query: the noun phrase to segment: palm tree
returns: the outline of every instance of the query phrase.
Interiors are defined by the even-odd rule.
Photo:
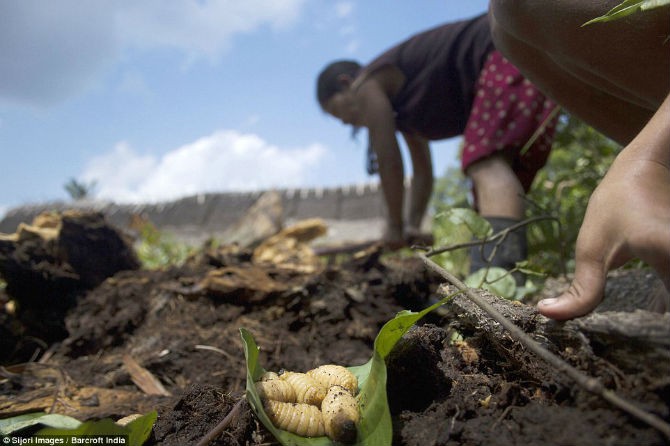
[[[65,189],[73,200],[77,201],[85,199],[89,197],[96,185],[95,181],[88,183],[79,182],[75,178],[71,178],[64,186]]]

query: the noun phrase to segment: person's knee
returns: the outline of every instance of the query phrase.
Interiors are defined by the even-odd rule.
[[[509,163],[503,155],[495,154],[475,162],[465,171],[474,184],[476,190],[482,193],[490,194],[493,197],[502,195],[515,197],[524,193],[523,188],[518,178]]]
[[[525,0],[490,0],[489,13],[492,29],[499,36],[514,35],[518,38],[522,38],[527,29],[526,23],[528,19],[529,9],[530,11],[529,2]]]
[[[515,45],[515,40],[498,21],[493,15],[493,11],[489,14],[490,20],[490,26],[492,38],[496,49],[502,53],[505,57],[510,58],[509,54],[514,51]]]
[[[493,39],[496,47],[504,54],[508,52],[516,52],[519,46],[530,46],[538,48],[542,48],[550,44],[547,39],[548,25],[554,24],[553,33],[557,25],[552,15],[565,9],[559,2],[544,0],[490,0],[489,17]]]
[[[515,17],[519,13],[520,7],[515,4],[518,2],[510,2],[503,0],[492,0],[489,15],[491,33],[494,45],[506,58],[513,62],[521,60],[526,57],[527,48],[526,39],[531,38],[525,28],[519,26],[520,19]]]

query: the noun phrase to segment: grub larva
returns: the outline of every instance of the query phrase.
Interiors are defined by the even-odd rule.
[[[296,393],[293,387],[289,382],[279,379],[272,379],[264,381],[259,381],[255,383],[257,393],[261,399],[266,399],[283,402],[296,402]]]
[[[356,376],[345,367],[339,365],[327,364],[318,367],[307,372],[306,373],[327,389],[334,385],[338,385],[343,387],[349,391],[352,395],[356,395],[358,388],[358,384]]]
[[[349,391],[343,387],[338,385],[333,385],[329,389],[327,394],[323,400],[321,408],[326,436],[335,441],[350,444],[356,442],[357,432],[357,426],[360,420],[360,414],[357,402],[353,395]]]
[[[327,389],[319,384],[316,380],[304,373],[292,372],[285,372],[280,375],[280,379],[281,379],[289,383],[295,391],[296,395],[296,402],[301,403],[311,404],[316,406],[320,406],[322,401],[325,396]]]
[[[276,373],[271,371],[267,371],[263,373],[260,378],[259,381],[268,381],[276,379],[279,379],[279,375]]]
[[[325,430],[322,413],[317,406],[303,403],[290,403],[266,400],[264,406],[266,413],[274,425],[279,428],[296,434],[305,437],[316,437],[325,435]]]

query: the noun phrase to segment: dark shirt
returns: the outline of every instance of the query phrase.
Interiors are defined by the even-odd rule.
[[[405,83],[391,102],[396,113],[396,128],[403,132],[416,135],[432,140],[437,140],[457,136],[463,133],[471,108],[477,80],[488,55],[494,49],[490,33],[488,18],[486,14],[471,19],[446,24],[415,35],[379,56],[364,68],[363,72],[367,75],[385,66],[391,65],[401,70],[405,77]]]

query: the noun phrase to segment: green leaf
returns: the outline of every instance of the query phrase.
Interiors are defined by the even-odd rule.
[[[510,300],[514,299],[516,295],[516,281],[508,271],[503,268],[497,267],[482,268],[467,277],[464,282],[467,285],[472,288],[480,288]]]
[[[670,0],[624,0],[622,3],[616,6],[602,16],[593,19],[583,24],[582,26],[593,24],[593,23],[606,22],[619,19],[639,11],[649,10],[658,7],[670,5]]]
[[[0,420],[0,435],[5,436],[23,429],[40,424],[56,428],[71,429],[78,427],[81,422],[71,417],[58,414],[47,414],[43,412],[36,412]]]
[[[45,428],[41,430],[35,435],[36,437],[57,436],[79,437],[86,436],[129,436],[129,431],[126,427],[118,425],[112,419],[104,419],[97,421],[90,421],[82,423],[76,428],[72,429],[52,428]]]
[[[140,445],[144,444],[150,435],[157,418],[157,411],[152,411],[128,423],[126,427],[129,429],[129,445]]]
[[[402,311],[384,325],[376,337],[372,357],[364,365],[347,367],[358,378],[359,390],[359,403],[361,410],[361,419],[356,446],[381,446],[390,445],[392,441],[392,425],[386,392],[387,373],[385,360],[397,342],[419,319],[450,300],[455,295],[450,295],[420,312]],[[244,347],[247,366],[246,395],[252,409],[263,424],[283,446],[326,446],[334,444],[328,437],[307,438],[276,428],[264,412],[263,405],[256,391],[254,384],[265,371],[258,361],[259,349],[251,333],[246,328],[239,328]]]
[[[490,223],[476,212],[469,208],[453,208],[443,213],[444,217],[454,224],[459,225],[465,225],[472,233],[474,237],[483,239],[492,233],[492,229]]]
[[[141,446],[148,438],[150,434],[157,417],[157,411],[152,411],[131,422],[126,426],[121,426],[110,419],[106,419],[81,423],[75,428],[61,428],[51,427],[40,430],[35,436],[39,437],[50,436],[66,436],[71,437],[94,436],[123,436],[128,437],[128,446]]]

